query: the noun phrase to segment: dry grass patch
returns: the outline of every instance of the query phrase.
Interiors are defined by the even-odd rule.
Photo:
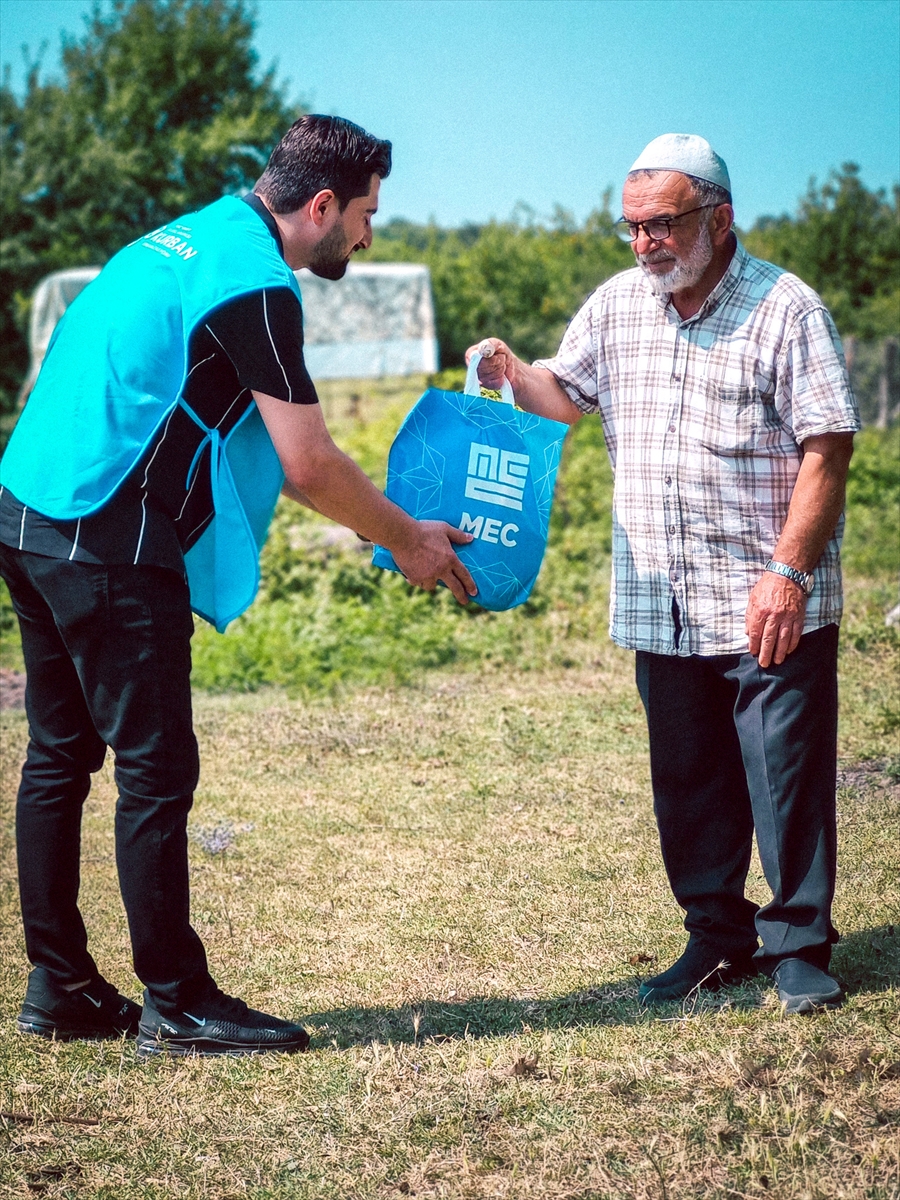
[[[129,1043],[54,1045],[14,1034],[26,971],[14,887],[12,804],[25,730],[22,714],[4,714],[0,897],[0,1109],[0,1195],[57,1197],[360,1200],[398,1198],[592,1200],[756,1197],[893,1200],[900,1194],[897,1128],[900,1123],[900,906],[897,786],[876,714],[880,698],[845,713],[844,746],[853,748],[840,791],[842,843],[837,923],[846,935],[834,958],[852,993],[845,1009],[809,1020],[784,1018],[763,979],[654,1017],[637,1009],[638,978],[679,953],[684,936],[662,872],[651,807],[643,719],[631,679],[632,659],[607,644],[591,669],[457,675],[433,673],[415,687],[303,703],[275,693],[196,700],[204,772],[192,822],[194,914],[221,985],[259,1007],[306,1019],[314,1040],[307,1056],[139,1064]],[[112,855],[112,772],[106,764],[85,809],[83,902],[96,954],[110,977],[135,994]],[[856,695],[885,669],[856,648],[845,695]],[[229,830],[225,852],[207,853],[202,844],[216,826]],[[755,860],[749,890],[760,900],[766,892]]]

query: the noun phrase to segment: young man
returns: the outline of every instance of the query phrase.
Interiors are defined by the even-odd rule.
[[[572,423],[585,413],[599,413],[615,471],[611,637],[636,652],[637,683],[648,719],[654,800],[666,868],[675,897],[686,911],[687,949],[670,969],[644,982],[639,992],[644,1004],[668,1001],[763,970],[774,979],[787,1012],[840,1004],[842,990],[827,971],[836,932],[831,922],[836,852],[836,654],[841,605],[839,554],[844,485],[858,419],[835,329],[820,299],[796,277],[749,256],[735,237],[727,166],[701,137],[670,133],[652,141],[634,164],[623,188],[623,228],[635,252],[637,267],[603,283],[574,318],[555,358],[527,366],[500,341],[478,371],[489,388],[507,375],[523,408]],[[754,829],[772,899],[759,909],[743,896]]]
[[[324,278],[340,279],[354,251],[370,245],[380,183],[391,168],[391,145],[338,118],[305,115],[283,137],[251,196],[227,198],[139,239],[116,255],[64,316],[0,468],[0,565],[21,625],[30,738],[17,804],[19,878],[26,947],[33,966],[18,1028],[57,1038],[137,1033],[139,1053],[240,1053],[307,1048],[303,1026],[258,1013],[217,989],[190,919],[186,825],[199,770],[190,699],[191,608],[222,628],[253,599],[258,581],[258,554],[279,490],[389,548],[409,580],[430,590],[442,579],[462,604],[476,588],[451,546],[472,539],[443,523],[415,521],[389,502],[331,441],[302,353],[302,311],[293,270],[305,266]],[[146,986],[143,1011],[104,980],[87,948],[87,934],[78,908],[80,811],[108,746],[114,751],[117,787],[116,857],[137,974]]]

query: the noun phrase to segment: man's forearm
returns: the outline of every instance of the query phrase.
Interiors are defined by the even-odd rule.
[[[319,511],[307,495],[285,479],[282,489],[282,494],[288,498],[315,512]]]
[[[788,516],[772,557],[803,572],[813,571],[837,525],[844,504],[846,477],[852,450],[852,434],[834,434],[810,439],[804,446],[804,455],[792,495]]]
[[[831,434],[808,439],[804,444],[804,454],[793,492],[786,523],[772,555],[773,559],[805,573],[813,571],[837,525],[843,505],[846,477],[852,450],[853,434]],[[795,650],[802,636],[807,598],[799,584],[771,571],[764,571],[750,594],[746,622],[750,652],[758,656],[761,667],[766,668],[772,663],[779,665]]]
[[[510,382],[516,397],[516,404],[527,412],[547,416],[553,421],[563,421],[565,425],[573,425],[582,415],[562,389],[556,376],[542,367],[534,367],[517,358]]]
[[[520,361],[513,388],[517,405],[526,411],[568,424],[573,424],[583,415],[569,398],[553,374],[546,369],[531,366]]]
[[[327,459],[318,463],[318,469],[307,476],[302,489],[286,481],[285,490],[295,499],[325,516],[352,529],[366,538],[392,550],[405,548],[415,539],[417,522],[382,494],[352,459],[335,447]]]

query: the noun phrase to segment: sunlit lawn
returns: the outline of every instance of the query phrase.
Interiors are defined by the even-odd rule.
[[[605,636],[609,476],[596,435],[581,428],[557,494],[558,526],[533,605],[513,613],[469,619],[368,575],[364,556],[316,549],[323,526],[277,527],[263,566],[271,592],[225,640],[207,631],[197,637],[198,678],[251,687],[282,672],[295,691],[195,697],[203,770],[191,827],[194,915],[220,985],[258,1007],[307,1022],[313,1045],[306,1056],[138,1063],[132,1043],[52,1044],[14,1032],[27,972],[16,897],[12,809],[27,728],[19,711],[0,717],[0,1195],[142,1200],[182,1197],[320,1200],[392,1198],[611,1200],[776,1197],[780,1200],[898,1200],[900,1191],[900,790],[897,635],[883,621],[896,599],[894,519],[877,456],[867,457],[848,526],[852,562],[873,562],[881,582],[849,576],[842,642],[840,857],[834,966],[850,994],[846,1008],[809,1019],[784,1017],[765,979],[650,1016],[637,1007],[638,981],[678,956],[685,937],[662,870],[652,813],[644,722],[632,680],[633,660]],[[108,760],[84,809],[82,902],[101,969],[127,993],[137,997],[113,862],[113,774]],[[390,437],[422,381],[372,387],[356,402],[341,385],[322,388],[327,415],[342,444],[380,481]],[[2,664],[21,666],[8,608],[0,616]],[[224,854],[204,851],[213,827],[235,835]],[[761,901],[767,892],[754,859],[749,894]]]
[[[432,672],[413,686],[308,702],[272,692],[237,698],[197,696],[196,713],[204,766],[193,821],[195,829],[230,820],[236,832],[232,849],[213,857],[193,843],[194,916],[221,986],[262,1008],[306,1020],[314,1040],[307,1056],[141,1064],[130,1043],[52,1045],[14,1032],[26,975],[14,884],[13,800],[26,727],[22,713],[3,714],[2,889],[0,896],[0,1194],[130,1199],[134,1197],[541,1197],[576,1200],[622,1197],[845,1197],[896,1200],[900,1183],[900,848],[895,726],[889,713],[897,660],[845,634],[838,924],[844,935],[833,960],[851,995],[843,1011],[786,1020],[764,980],[650,1017],[636,1006],[638,978],[678,955],[684,935],[661,868],[651,807],[643,720],[631,679],[632,661],[598,634],[592,665],[567,670]],[[106,762],[85,810],[83,902],[95,953],[108,976],[136,996],[113,860],[111,766]],[[760,900],[766,891],[755,862],[749,892]]]

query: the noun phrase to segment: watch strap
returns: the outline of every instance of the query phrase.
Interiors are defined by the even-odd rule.
[[[814,577],[812,573],[804,573],[784,563],[770,559],[766,565],[765,570],[778,574],[797,584],[807,597],[811,594],[814,584]]]

